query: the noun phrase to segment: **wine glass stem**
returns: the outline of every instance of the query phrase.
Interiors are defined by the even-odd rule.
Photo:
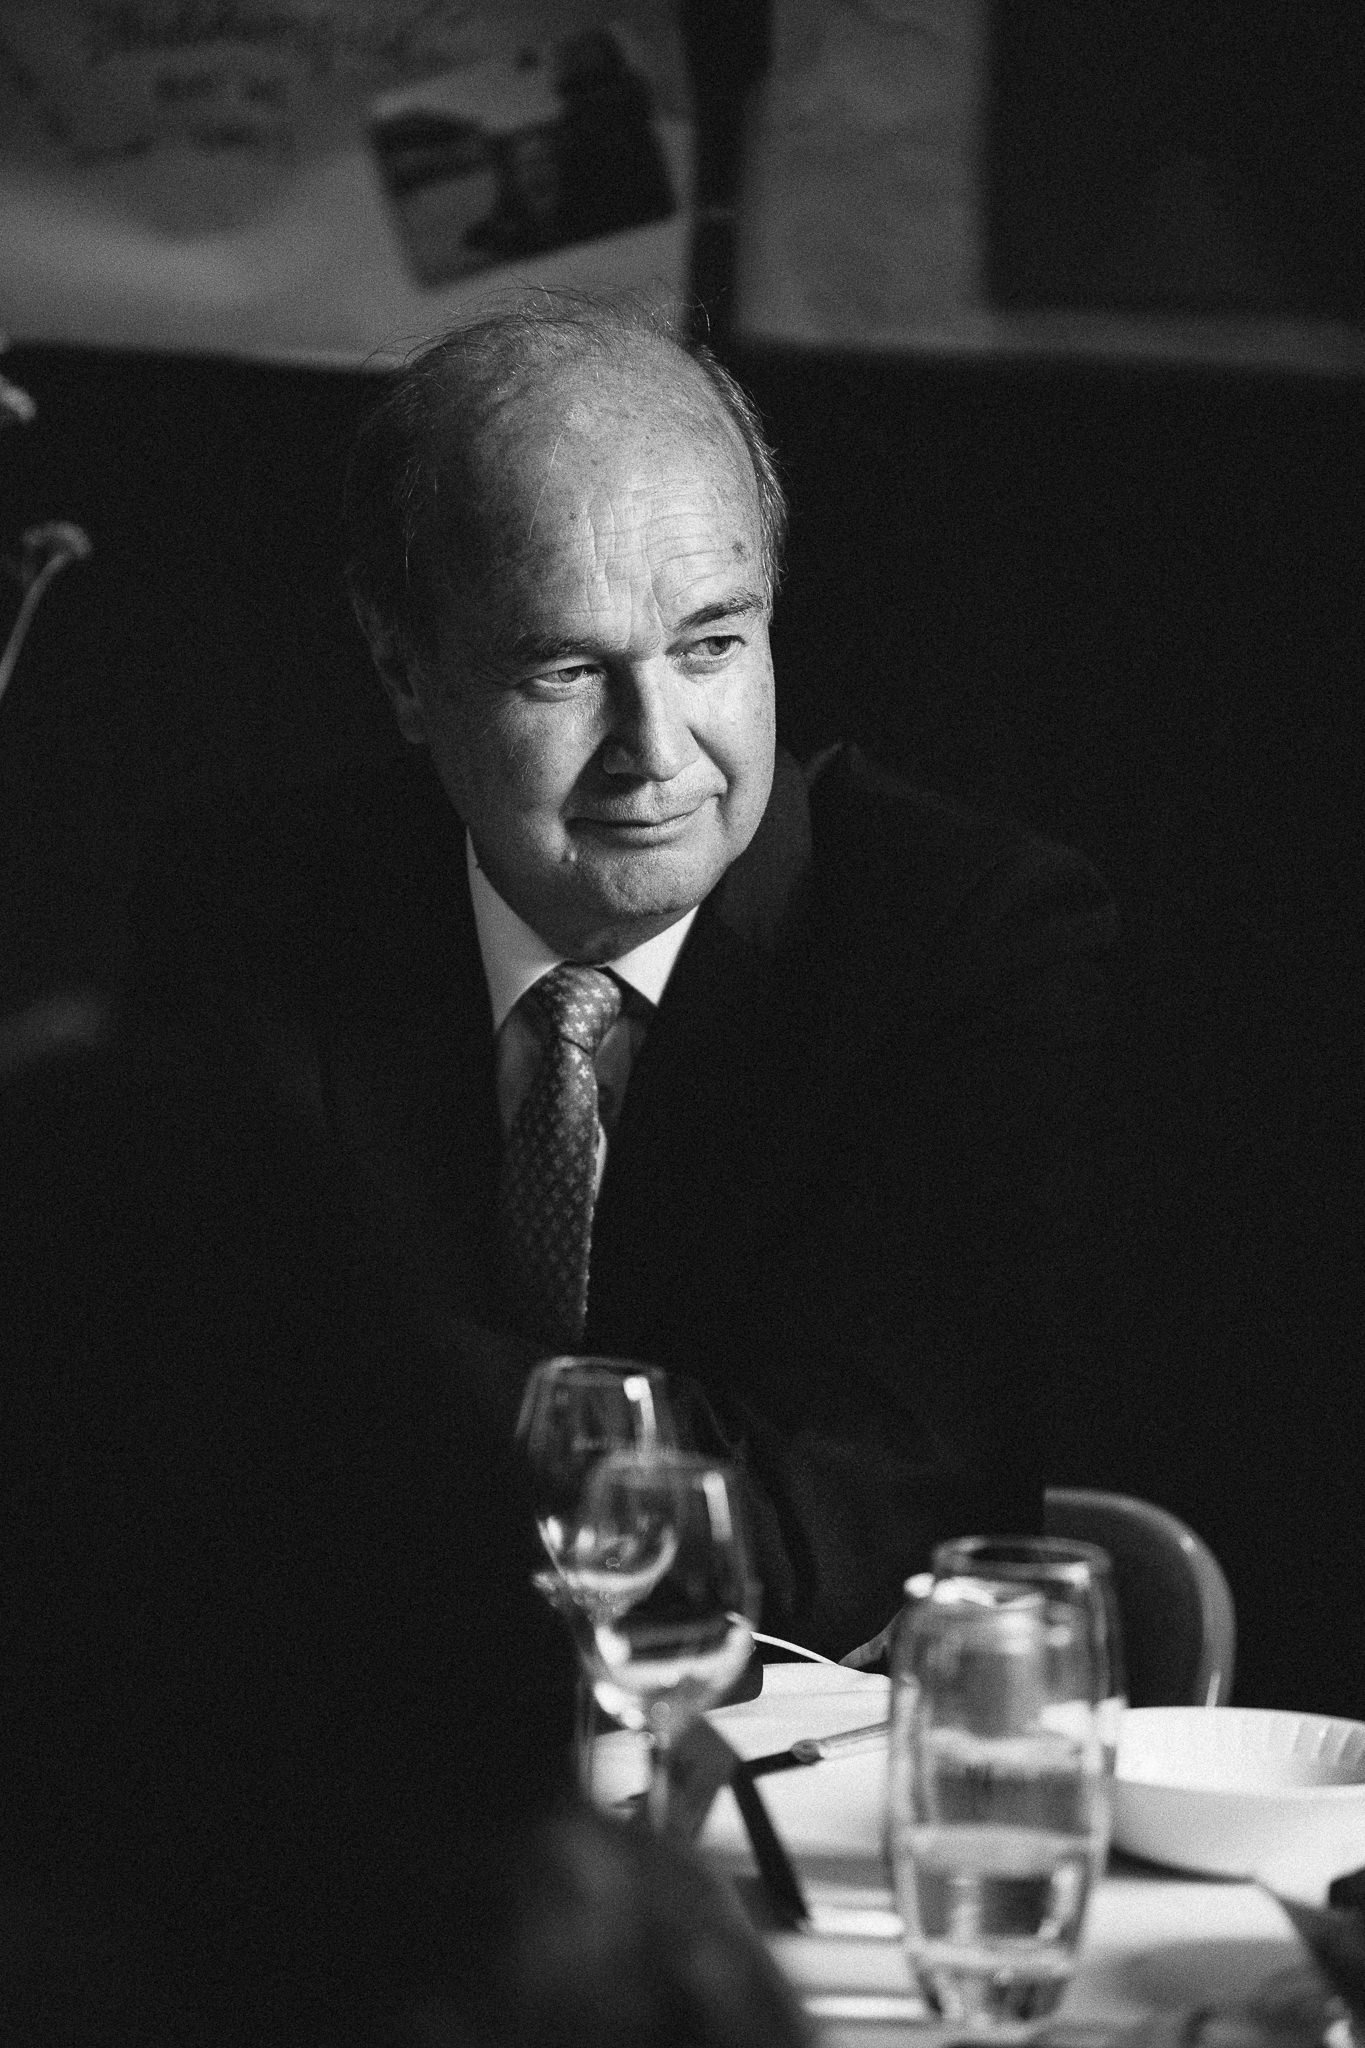
[[[584,1672],[579,1674],[576,1693],[574,1735],[574,1756],[579,1787],[586,1800],[591,1803],[593,1798],[594,1768],[595,1695],[591,1681]]]
[[[665,1835],[670,1829],[670,1791],[669,1756],[667,1743],[658,1733],[651,1731],[648,1736],[649,1750],[649,1776],[646,1799],[646,1814],[651,1832],[657,1836]]]

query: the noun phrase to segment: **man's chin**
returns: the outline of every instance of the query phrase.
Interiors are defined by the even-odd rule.
[[[726,864],[723,858],[668,841],[636,845],[627,838],[603,838],[595,833],[580,837],[572,913],[585,939],[590,932],[597,957],[613,957],[663,930],[695,908],[719,881]]]

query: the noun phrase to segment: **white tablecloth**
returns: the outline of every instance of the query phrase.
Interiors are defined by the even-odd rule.
[[[886,1764],[884,1743],[811,1766],[763,1776],[759,1787],[808,1893],[815,1932],[773,1936],[773,1951],[818,2012],[835,2013],[825,2035],[834,2048],[889,2048],[904,2035],[921,2048],[961,2036],[963,2029],[859,2022],[856,2004],[840,2010],[833,2000],[911,1992],[911,1982],[894,1920],[882,1846]],[[1163,2010],[1246,1998],[1277,1972],[1304,1962],[1303,1952],[1278,1905],[1253,1885],[1161,1873],[1115,1860],[1092,1902],[1077,1972],[1058,2018],[1078,2023],[1137,2022]],[[820,1664],[780,1664],[767,1667],[761,1697],[718,1711],[712,1719],[739,1752],[749,1758],[784,1748],[799,1737],[821,1735],[879,1719],[887,1711],[888,1680]],[[639,1789],[645,1778],[642,1752],[636,1737],[612,1734],[597,1744],[595,1793],[607,1805]],[[702,1845],[719,1864],[737,1874],[753,1873],[752,1856],[733,1800],[727,1791],[717,1800]]]

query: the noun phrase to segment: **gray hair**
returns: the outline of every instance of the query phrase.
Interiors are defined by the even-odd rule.
[[[488,539],[474,454],[535,386],[554,371],[583,364],[619,371],[637,368],[648,354],[669,350],[696,367],[749,454],[757,494],[764,575],[770,601],[780,580],[788,508],[773,453],[751,400],[709,349],[687,338],[666,309],[641,297],[598,298],[580,293],[545,291],[513,308],[452,329],[421,348],[399,371],[360,429],[347,469],[343,511],[347,584],[358,616],[414,658],[431,654],[457,565],[478,562]]]

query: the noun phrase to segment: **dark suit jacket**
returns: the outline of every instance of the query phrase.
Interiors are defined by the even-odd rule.
[[[692,1376],[716,1429],[754,1476],[767,1626],[838,1654],[882,1627],[933,1539],[970,1530],[1037,1526],[1046,1435],[1066,1408],[1068,1359],[1049,1300],[1066,1289],[1087,1209],[1084,1102],[1105,1016],[1104,962],[1115,914],[1087,863],[1011,825],[987,820],[875,770],[854,749],[833,749],[807,777],[784,755],[757,836],[700,909],[631,1078],[595,1218],[586,1348],[640,1357]],[[396,1369],[426,1377],[427,1399],[510,1421],[527,1360],[500,1277],[494,1206],[500,1144],[488,1003],[464,870],[463,831],[423,755],[371,780],[290,806],[263,840],[157,890],[161,999],[206,1026],[318,1135],[337,1175],[332,1195],[356,1229],[356,1312],[387,1334]]]

